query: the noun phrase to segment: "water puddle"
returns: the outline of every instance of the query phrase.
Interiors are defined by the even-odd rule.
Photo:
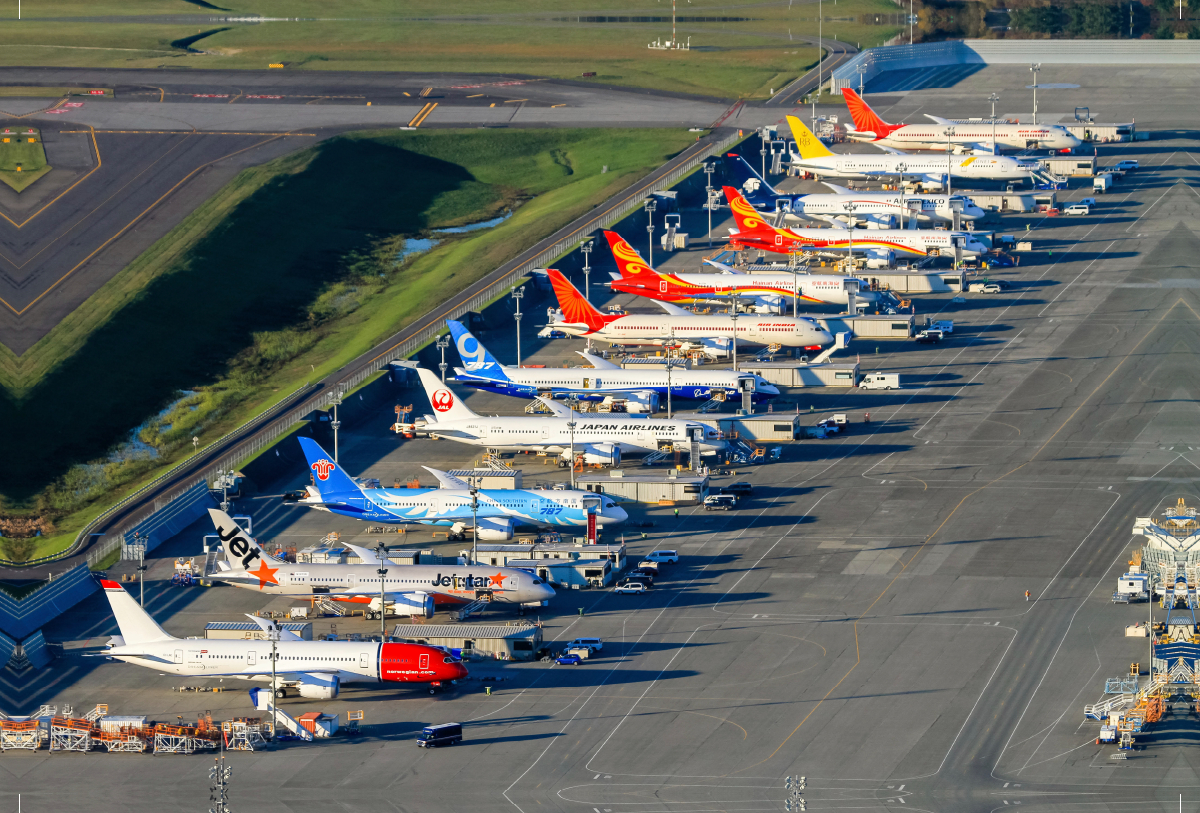
[[[436,230],[434,234],[457,234],[466,233],[491,228],[504,222],[512,216],[511,211],[499,217],[476,223],[458,227],[454,227]]]

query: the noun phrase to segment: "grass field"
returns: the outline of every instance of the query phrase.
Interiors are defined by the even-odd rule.
[[[191,435],[211,440],[309,381],[337,369],[416,317],[663,162],[696,138],[681,130],[371,132],[340,137],[243,173],[121,273],[20,359],[0,356],[0,379],[9,397],[0,402],[0,423],[22,427],[6,443],[13,464],[0,474],[0,488],[9,509],[52,512],[60,533],[37,542],[37,555],[64,543],[107,501],[191,452]],[[396,254],[405,237],[494,216],[508,208],[514,215],[494,229],[461,235],[397,267]],[[117,455],[104,456],[139,427],[139,439],[156,453],[123,447]]]
[[[540,0],[482,0],[466,11],[426,0],[397,4],[383,0],[361,0],[330,6],[310,0],[278,0],[268,11],[234,2],[214,3],[236,14],[262,13],[301,20],[244,25],[224,23],[202,26],[124,20],[131,15],[194,14],[198,9],[181,1],[138,0],[122,7],[107,0],[94,3],[59,0],[39,9],[38,18],[109,17],[108,23],[25,20],[19,25],[0,26],[0,64],[261,69],[274,62],[285,62],[290,70],[394,70],[520,73],[577,79],[585,72],[596,72],[595,82],[726,97],[764,98],[808,69],[819,58],[816,47],[794,38],[818,34],[816,2],[729,5],[715,0],[696,0],[679,8],[678,38],[692,42],[692,51],[650,51],[647,42],[670,37],[670,10],[662,3],[615,0],[588,9]],[[900,30],[886,15],[896,15],[900,9],[888,0],[833,0],[823,5],[825,36],[868,47],[884,42]]]
[[[20,192],[49,171],[41,139],[40,131],[27,127],[13,127],[0,132],[0,181]]]

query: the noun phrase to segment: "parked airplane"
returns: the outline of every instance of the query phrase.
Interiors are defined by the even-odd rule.
[[[958,201],[961,208],[960,219],[970,221],[984,216],[985,212],[966,196],[917,194],[903,195],[893,192],[858,192],[828,182],[824,184],[834,192],[828,194],[788,195],[775,191],[742,156],[731,153],[725,156],[725,165],[732,183],[754,207],[765,212],[782,213],[793,218],[823,221],[835,226],[847,225],[852,220],[869,228],[892,228],[900,224],[915,228],[918,222],[953,222],[952,201]],[[854,205],[853,215],[848,211],[847,204]]]
[[[337,698],[341,684],[353,682],[386,682],[429,684],[433,687],[468,676],[466,666],[443,649],[421,644],[337,641],[306,641],[290,631],[280,630],[278,642],[274,644],[275,693],[282,698],[290,688],[306,698],[327,700]],[[175,675],[206,678],[234,678],[267,683],[272,682],[272,643],[265,640],[177,638],[164,631],[116,581],[101,581],[121,633],[111,639],[104,655],[121,661]],[[273,623],[255,616],[247,616],[269,632]]]
[[[763,345],[779,345],[791,347],[819,347],[833,342],[833,336],[810,317],[766,316],[751,314],[734,315],[721,313],[706,315],[695,314],[667,302],[658,303],[668,314],[603,314],[591,305],[558,270],[550,269],[548,273],[557,296],[564,321],[551,323],[551,327],[568,333],[614,344],[677,345],[704,350],[713,354],[726,354],[735,331],[740,341]]]
[[[794,116],[787,116],[795,139],[790,164],[818,176],[854,179],[900,178],[939,185],[944,184],[947,171],[953,178],[993,180],[1012,183],[1031,181],[1036,169],[1011,157],[994,155],[955,157],[926,156],[905,154],[869,153],[834,154]]]
[[[720,262],[705,260],[712,266],[723,273],[671,274],[658,272],[649,268],[635,249],[615,232],[604,231],[619,269],[609,284],[613,290],[671,303],[750,303],[759,314],[789,314],[794,304],[790,302],[797,294],[803,303],[848,305],[849,291],[854,291],[857,300],[866,303],[877,299],[868,281],[845,275],[829,275],[778,273],[772,274],[744,274]]]
[[[728,398],[740,397],[742,387],[752,387],[752,400],[759,402],[778,397],[779,390],[759,376],[749,373],[714,368],[688,369],[673,368],[669,376],[665,369],[626,369],[603,358],[584,352],[578,352],[593,367],[549,368],[531,368],[502,365],[490,353],[460,322],[447,320],[456,347],[467,367],[455,369],[457,383],[501,394],[529,398],[539,395],[551,398],[574,396],[582,400],[601,401],[607,398],[623,398],[645,411],[656,411],[659,401],[665,397],[669,384],[673,398],[706,400],[721,392]]]
[[[586,491],[535,491],[519,489],[480,489],[476,490],[477,506],[473,509],[470,485],[466,481],[425,466],[440,482],[443,488],[386,488],[364,489],[346,474],[314,440],[301,436],[299,440],[314,478],[302,498],[285,498],[292,502],[340,515],[373,522],[450,526],[459,533],[477,518],[480,539],[511,540],[515,526],[523,524],[574,527],[587,527],[589,512],[595,512],[600,526],[623,522],[628,516],[611,498]],[[501,421],[538,420],[520,418]],[[488,418],[489,425],[498,419]]]
[[[539,603],[555,596],[554,589],[528,572],[509,568],[472,565],[400,565],[388,560],[381,565],[387,571],[381,584],[379,557],[373,550],[346,544],[363,563],[358,564],[289,563],[272,557],[224,511],[208,509],[227,558],[218,562],[220,570],[211,575],[212,579],[270,594],[309,597],[315,595],[334,601],[367,605],[366,618],[378,618],[381,605],[388,611],[432,617],[435,605],[483,600],[512,604]]]
[[[473,446],[503,451],[543,451],[560,455],[569,461],[572,448],[588,464],[619,465],[624,453],[650,453],[665,449],[689,452],[694,438],[698,433],[701,455],[714,455],[726,445],[717,430],[697,422],[622,414],[580,414],[548,398],[538,398],[553,414],[503,417],[477,415],[430,371],[418,367],[419,376],[436,415],[428,415],[410,424],[396,424],[396,431],[407,435],[418,434],[447,439]],[[549,502],[580,493],[568,491],[526,492]],[[604,512],[610,516],[621,510],[606,496],[583,491],[587,498],[604,500]]]
[[[954,255],[953,239],[962,239],[962,256],[972,256],[987,252],[987,247],[971,233],[942,230],[878,229],[867,230],[818,228],[787,229],[771,226],[733,187],[723,187],[738,228],[730,233],[730,242],[735,246],[784,253],[803,251],[842,253],[852,251],[873,258],[890,260],[895,255],[923,256]]]
[[[948,143],[953,151],[995,152],[999,148],[1020,150],[1041,148],[1054,150],[1071,149],[1081,145],[1082,141],[1063,126],[1051,124],[1015,124],[1007,122],[975,121],[965,123],[925,114],[934,124],[889,124],[880,117],[863,98],[850,88],[843,88],[842,92],[855,126],[847,132],[850,139],[872,143],[877,146],[903,149],[946,150]],[[947,129],[952,129],[953,135],[946,136]]]

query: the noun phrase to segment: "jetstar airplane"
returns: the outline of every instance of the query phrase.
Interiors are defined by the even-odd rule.
[[[522,604],[546,601],[555,595],[554,589],[527,571],[498,567],[450,565],[401,565],[388,561],[381,566],[388,571],[380,580],[380,559],[373,550],[346,544],[362,560],[361,564],[288,563],[272,557],[224,511],[208,509],[227,558],[218,562],[219,571],[210,577],[237,586],[277,595],[309,597],[315,595],[334,601],[367,605],[366,618],[378,618],[382,601],[387,611],[432,617],[435,605],[470,602],[481,599],[502,603]]]
[[[396,424],[396,431],[408,435],[419,434],[451,440],[473,446],[504,451],[543,451],[559,454],[569,462],[572,448],[586,463],[617,466],[625,453],[650,453],[665,449],[688,452],[697,434],[702,456],[714,455],[726,445],[718,431],[701,423],[618,413],[598,415],[580,414],[550,399],[538,397],[551,411],[552,415],[504,416],[479,416],[430,371],[418,367],[418,373],[436,415],[428,415],[411,424]],[[610,515],[619,510],[622,521],[627,516],[608,496],[583,491],[583,500],[604,499],[604,512]],[[543,499],[543,504],[564,500],[563,496],[582,493],[566,491],[533,491],[524,493]]]
[[[765,213],[773,212],[795,220],[805,219],[823,221],[837,227],[847,226],[852,220],[869,228],[892,228],[898,225],[916,228],[918,223],[954,222],[953,204],[961,207],[960,220],[973,220],[984,216],[985,212],[966,196],[917,194],[906,195],[890,192],[858,192],[828,182],[824,185],[834,191],[830,194],[786,195],[775,190],[741,156],[731,153],[725,156],[726,173],[748,202]],[[847,207],[848,203],[855,207],[852,216]]]
[[[343,682],[430,684],[430,693],[446,682],[466,678],[467,668],[443,649],[420,644],[336,641],[306,641],[291,632],[279,629],[279,640],[274,645],[275,694],[283,698],[291,688],[305,698],[328,700],[336,698]],[[236,678],[270,684],[272,677],[272,643],[265,640],[177,638],[164,631],[116,581],[101,581],[121,633],[108,641],[109,648],[102,654],[121,661],[175,675],[206,678]],[[266,631],[272,631],[274,623],[254,616],[247,616]]]
[[[461,532],[477,517],[479,539],[511,540],[516,525],[526,524],[565,527],[587,527],[589,513],[595,513],[597,525],[617,524],[627,519],[627,513],[609,497],[588,491],[534,491],[519,489],[480,489],[476,491],[477,505],[473,510],[470,484],[443,472],[426,467],[443,484],[441,489],[383,488],[365,490],[355,482],[310,438],[298,437],[314,479],[302,498],[285,497],[286,501],[365,521],[450,526],[456,532]],[[527,420],[537,423],[539,418],[517,419],[500,420]],[[498,419],[482,419],[490,424]]]
[[[539,395],[552,398],[575,396],[582,400],[600,401],[609,398],[623,398],[650,412],[655,412],[669,385],[673,398],[707,400],[720,391],[728,398],[740,397],[742,387],[752,387],[752,400],[759,402],[778,397],[779,390],[757,375],[725,369],[673,369],[669,376],[665,369],[625,369],[603,358],[584,352],[578,352],[593,367],[549,368],[531,368],[502,365],[490,353],[460,322],[447,320],[456,347],[467,367],[455,369],[455,382],[506,395],[529,398]]]
[[[963,240],[962,255],[969,256],[986,253],[988,248],[970,233],[940,230],[878,229],[866,230],[819,228],[786,229],[770,226],[738,191],[730,187],[723,188],[738,227],[737,231],[730,231],[730,241],[734,246],[783,253],[802,251],[841,253],[851,251],[879,259],[886,255],[935,256],[942,254],[954,256],[953,239]]]
[[[1020,150],[1039,148],[1057,150],[1076,148],[1083,142],[1062,125],[1014,124],[1008,122],[974,121],[965,123],[925,114],[934,124],[891,124],[886,122],[852,89],[843,87],[842,92],[855,126],[847,133],[852,140],[871,142],[877,146],[903,149],[946,150],[949,143],[951,151],[992,153],[1001,148]],[[953,129],[953,135],[946,136],[947,129]]]
[[[955,157],[923,156],[919,155],[871,153],[834,154],[794,116],[787,116],[795,139],[790,165],[818,176],[853,179],[903,178],[938,185],[944,184],[947,171],[954,178],[978,180],[991,180],[1014,183],[1032,180],[1033,176],[1038,170],[1011,157],[998,155]]]
[[[657,302],[668,314],[604,314],[593,307],[558,270],[548,269],[549,275],[563,315],[563,321],[552,322],[550,327],[568,333],[614,344],[675,345],[691,348],[702,348],[707,352],[725,354],[735,334],[740,341],[763,345],[774,344],[791,347],[819,347],[833,342],[833,336],[810,317],[740,315],[736,320],[732,314],[699,315],[667,302]]]

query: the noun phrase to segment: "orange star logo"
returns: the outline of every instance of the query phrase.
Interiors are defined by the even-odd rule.
[[[499,587],[503,586],[503,573],[499,573],[494,576],[489,577],[492,586]]]
[[[247,571],[248,574],[255,576],[259,579],[261,591],[267,583],[278,585],[279,584],[274,575],[278,570],[278,568],[269,568],[265,560],[260,560],[260,564],[258,570]]]

